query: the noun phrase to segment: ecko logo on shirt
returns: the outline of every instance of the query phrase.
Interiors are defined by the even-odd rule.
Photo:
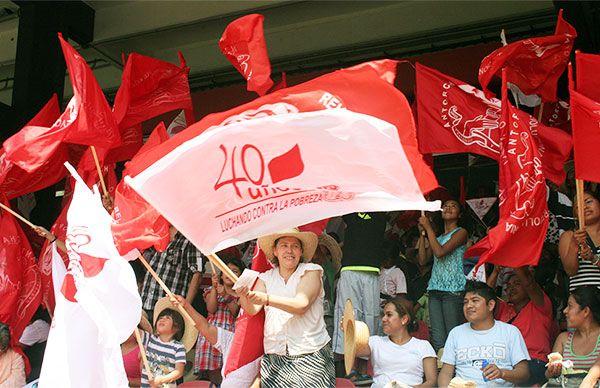
[[[494,344],[492,345],[484,345],[462,348],[456,350],[456,358],[457,362],[464,362],[469,360],[480,359],[498,359],[502,360],[506,359],[507,355],[506,346],[503,344]]]

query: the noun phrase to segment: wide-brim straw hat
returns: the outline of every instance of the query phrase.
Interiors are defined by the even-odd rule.
[[[182,315],[184,323],[184,332],[180,342],[185,346],[186,352],[190,350],[195,344],[198,336],[198,332],[194,325],[190,322]],[[157,318],[164,309],[169,308],[173,309],[181,314],[178,310],[176,306],[173,305],[168,297],[163,297],[157,301],[154,308],[153,319],[153,326],[156,327]]]
[[[272,260],[274,256],[273,248],[276,240],[282,237],[295,237],[301,242],[303,251],[302,256],[306,262],[312,260],[318,244],[318,239],[316,234],[312,232],[301,232],[296,228],[291,228],[272,234],[263,236],[258,239],[258,244],[265,254],[265,255],[268,260]]]
[[[350,374],[353,367],[356,356],[357,353],[369,346],[368,344],[369,336],[369,327],[363,322],[355,320],[354,310],[351,300],[347,299],[344,310],[342,324],[344,331],[344,361],[346,374]]]
[[[341,269],[342,251],[340,246],[335,239],[328,234],[324,232],[318,237],[318,244],[324,246],[330,253],[331,257],[334,267],[336,274]]]

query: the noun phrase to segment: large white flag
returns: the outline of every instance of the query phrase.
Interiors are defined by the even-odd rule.
[[[225,248],[287,227],[300,225],[326,218],[358,211],[425,210],[440,210],[439,201],[429,203],[425,200],[400,141],[397,128],[392,124],[374,117],[344,109],[330,109],[313,112],[298,112],[253,119],[210,129],[180,145],[133,178],[127,178],[127,183],[131,186],[201,250],[206,253],[215,252]]]
[[[83,387],[129,387],[123,364],[120,344],[132,334],[141,317],[141,299],[138,292],[134,273],[129,263],[118,254],[113,241],[110,227],[111,219],[103,207],[96,187],[91,191],[72,168],[68,167],[77,180],[68,216],[67,239],[66,243],[69,257],[69,265],[65,275],[62,260],[54,247],[53,256],[53,269],[56,303],[55,311],[42,366],[39,387]]]

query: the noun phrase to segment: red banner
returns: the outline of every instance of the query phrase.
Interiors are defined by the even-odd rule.
[[[598,151],[600,148],[600,102],[591,99],[576,91],[571,89],[570,94],[573,138],[574,150],[575,172],[576,178],[589,181],[600,182],[600,158],[598,158]]]
[[[541,156],[528,122],[522,120],[518,111],[508,101],[506,89],[506,78],[503,82],[502,118],[507,124],[500,129],[501,152],[499,164],[500,206],[500,219],[497,225],[480,241],[465,252],[465,257],[480,256],[478,266],[487,262],[514,268],[526,265],[536,265],[539,260],[548,225],[548,213],[546,197],[546,185],[542,170]]]
[[[494,98],[486,98],[483,92],[464,82],[417,63],[416,79],[417,83],[419,149],[423,153],[448,153],[467,152],[479,154],[496,160],[500,160],[500,128],[505,126],[501,113],[501,101]],[[545,177],[560,185],[565,180],[564,164],[571,154],[571,138],[569,134],[559,129],[541,125],[533,117],[522,111],[514,109],[521,121],[529,125],[529,129],[533,134],[542,155],[543,170]]]

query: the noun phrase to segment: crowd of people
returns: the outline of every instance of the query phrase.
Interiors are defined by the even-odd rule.
[[[574,223],[551,226],[538,267],[507,268],[486,264],[483,278],[473,279],[472,268],[463,255],[476,238],[464,224],[465,208],[454,199],[443,201],[441,214],[421,215],[412,228],[397,228],[397,213],[353,213],[341,217],[344,227],[320,234],[292,229],[259,238],[258,243],[273,268],[260,274],[251,286],[235,287],[233,280],[207,265],[207,259],[172,226],[169,246],[161,253],[150,247],[143,256],[175,295],[168,298],[154,277],[133,261],[144,308],[139,326],[148,364],[144,363],[134,332],[122,345],[123,361],[130,386],[171,387],[191,379],[205,379],[220,387],[332,387],[341,381],[380,388],[399,386],[580,386],[593,387],[600,376],[600,202],[593,191],[586,191],[584,203],[585,229],[579,230]],[[224,376],[225,365],[231,352],[237,318],[241,310],[251,316],[264,312],[264,356]],[[20,340],[32,370],[26,381],[37,379],[51,320],[41,307]],[[0,387],[22,386],[26,380],[24,357],[10,348],[10,327],[0,324]],[[370,334],[367,345],[359,349],[349,374],[343,369],[345,335],[342,320],[346,301],[351,299],[356,319],[367,324]],[[219,253],[230,270],[239,277],[251,263],[255,241]],[[37,232],[52,242],[57,238],[41,227]],[[181,309],[191,316],[193,324],[182,316]]]

